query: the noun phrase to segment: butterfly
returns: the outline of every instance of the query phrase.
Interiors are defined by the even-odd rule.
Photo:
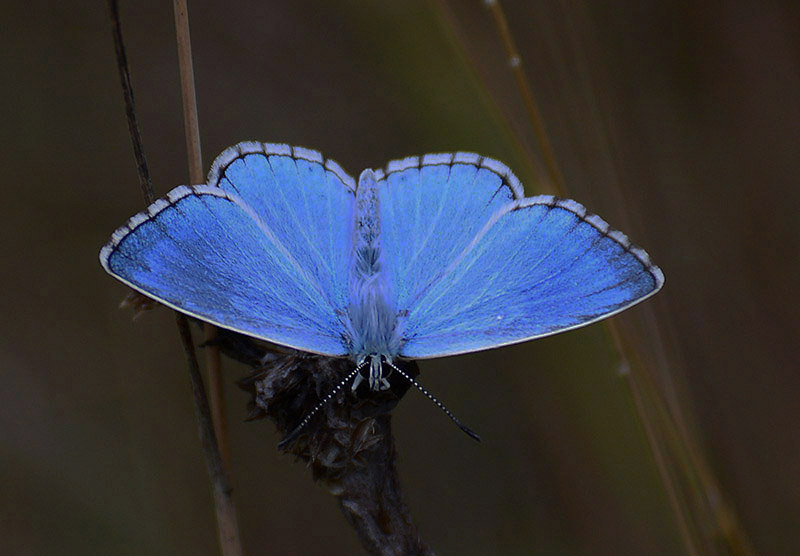
[[[363,380],[375,391],[388,388],[387,371],[398,358],[423,359],[467,353],[526,341],[581,327],[617,313],[655,294],[664,284],[664,275],[645,252],[576,201],[545,195],[525,197],[520,182],[504,163],[472,153],[431,154],[392,161],[382,170],[364,170],[356,181],[334,162],[313,149],[245,141],[223,151],[212,164],[206,185],[178,186],[117,229],[100,252],[100,262],[108,273],[141,293],[183,313],[239,333],[298,350],[333,357],[348,357],[354,362],[353,389]]]

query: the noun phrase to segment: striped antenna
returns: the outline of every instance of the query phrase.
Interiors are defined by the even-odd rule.
[[[479,442],[481,441],[479,436],[465,425],[457,418],[453,415],[451,411],[444,406],[439,400],[413,378],[390,361],[383,361],[387,364],[421,392],[449,417],[462,431],[475,440]]]

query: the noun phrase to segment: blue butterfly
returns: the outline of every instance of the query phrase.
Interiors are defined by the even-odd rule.
[[[364,378],[374,391],[389,388],[384,366],[397,358],[420,359],[460,354],[517,343],[584,326],[617,313],[655,294],[664,284],[664,275],[641,248],[575,201],[544,195],[526,198],[517,177],[501,162],[472,153],[434,154],[391,161],[384,170],[363,170],[357,182],[334,161],[324,159],[319,152],[287,145],[244,142],[224,150],[214,162],[205,185],[177,187],[116,230],[100,253],[100,262],[110,274],[141,293],[186,314],[236,332],[306,352],[354,360],[353,389]]]

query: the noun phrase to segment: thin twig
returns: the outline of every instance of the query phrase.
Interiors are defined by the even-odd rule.
[[[175,0],[173,2],[183,105],[184,123],[190,180],[193,185],[203,183],[203,169],[192,55],[188,16],[188,8],[186,0]],[[209,386],[212,416],[217,437],[225,468],[230,472],[230,453],[227,428],[225,419],[223,383],[221,372],[221,360],[219,351],[214,342],[217,336],[216,327],[205,322],[203,326],[206,364],[209,377]]]
[[[242,552],[238,527],[238,519],[232,499],[232,489],[219,452],[203,381],[200,372],[187,316],[176,312],[176,319],[186,355],[201,440],[213,489],[217,520],[220,547],[222,556],[241,556]]]
[[[231,497],[231,488],[219,451],[206,395],[195,352],[188,321],[184,315],[176,312],[176,321],[186,356],[201,441],[214,494],[221,545],[224,556],[241,556],[237,520]],[[108,0],[114,41],[123,92],[130,135],[137,164],[137,171],[145,203],[149,205],[155,198],[150,177],[136,115],[132,84],[124,44],[117,0]]]
[[[186,141],[190,180],[194,184],[200,184],[203,180],[202,159],[191,46],[188,15],[188,8],[186,0],[174,0],[173,4],[175,21]],[[221,360],[219,350],[215,344],[218,329],[209,323],[204,323],[203,328],[205,344],[206,363],[208,372],[211,403],[211,416],[220,458],[219,462],[227,483],[229,479],[230,467],[230,454],[227,429],[224,417],[224,402],[223,383],[221,375]],[[220,547],[223,556],[240,555],[242,551],[238,528],[238,523],[230,487],[223,491],[215,487],[215,502],[217,514]],[[212,480],[216,478],[210,469]]]
[[[227,472],[231,473],[230,458],[230,447],[226,415],[224,393],[224,382],[222,378],[222,364],[219,350],[216,344],[219,329],[208,323],[203,323],[203,331],[207,371],[209,380],[209,390],[211,414],[214,426],[215,433],[217,437],[223,465]]]
[[[185,134],[189,167],[190,182],[194,185],[202,183],[202,160],[196,98],[187,4],[185,0],[174,0],[173,4],[176,29],[176,34],[183,106]]]
[[[155,200],[154,191],[150,177],[139,126],[136,114],[132,82],[129,70],[125,48],[122,35],[118,2],[114,0],[108,0],[111,19],[112,31],[118,67],[124,99],[128,126],[137,166],[137,172],[143,197],[147,206]]]

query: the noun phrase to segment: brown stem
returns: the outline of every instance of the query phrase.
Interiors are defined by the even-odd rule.
[[[176,311],[176,320],[186,356],[198,424],[199,433],[214,494],[220,540],[223,556],[242,556],[238,532],[238,524],[234,507],[232,503],[229,479],[220,455],[204,386],[201,377],[187,318]],[[123,92],[130,136],[137,165],[137,171],[145,203],[149,205],[155,199],[136,115],[132,83],[122,34],[118,2],[114,0],[108,1],[118,66]]]
[[[176,312],[176,319],[186,355],[200,437],[213,490],[216,512],[220,547],[222,556],[242,556],[242,551],[239,536],[237,515],[231,496],[232,492],[227,471],[224,467],[218,447],[206,394],[195,351],[187,316]]]
[[[225,407],[224,390],[224,383],[222,379],[221,364],[221,358],[218,348],[214,345],[217,337],[217,328],[209,323],[203,323],[203,331],[206,361],[209,381],[209,399],[211,412],[215,433],[217,437],[223,465],[227,472],[230,473],[230,449]]]
[[[307,463],[315,480],[327,488],[337,499],[341,509],[366,549],[372,556],[432,556],[433,552],[420,538],[404,502],[396,465],[397,456],[391,430],[389,413],[411,386],[397,372],[389,376],[392,388],[384,392],[371,392],[364,382],[355,394],[347,386],[310,421],[309,425],[284,448]],[[251,418],[268,416],[284,435],[293,430],[297,423],[353,369],[353,363],[346,359],[335,359],[294,352],[277,352],[261,346],[251,339],[220,329],[219,344],[223,352],[254,367],[255,373],[239,384],[252,394]],[[412,378],[418,374],[417,363],[405,362],[399,366]]]
[[[191,44],[188,17],[188,9],[186,0],[173,0],[175,22],[183,108],[185,133],[189,166],[190,181],[194,185],[203,183],[202,168],[202,160],[194,77]]]
[[[193,185],[203,183],[202,158],[189,26],[187,0],[174,0],[173,4],[175,21],[186,141],[190,180]],[[203,327],[204,332],[206,365],[208,372],[211,404],[210,408],[221,465],[227,476],[230,471],[230,454],[227,430],[224,414],[224,397],[220,353],[214,342],[217,335],[216,327],[204,322]],[[241,554],[238,526],[230,488],[221,490],[214,486],[221,551],[224,556]]]
[[[371,433],[377,440],[373,448],[366,454],[365,465],[355,468],[338,480],[341,493],[337,495],[340,507],[348,521],[353,527],[362,543],[370,554],[377,556],[406,556],[411,555],[426,556],[435,554],[420,538],[418,531],[412,522],[408,508],[403,500],[396,464],[397,459],[389,415],[382,415],[374,419]]]
[[[155,198],[146,158],[143,147],[143,143],[136,113],[133,88],[122,33],[118,2],[114,0],[109,0],[108,2],[118,68],[122,87],[129,133],[137,166],[137,172],[143,197],[146,205],[152,204]]]
[[[186,0],[174,0],[173,4],[175,17],[178,53],[185,132],[190,181],[194,185],[203,183],[203,169],[198,117],[188,16],[188,8]],[[209,385],[211,408],[215,431],[226,470],[230,471],[230,456],[228,435],[224,411],[224,397],[220,355],[213,342],[216,337],[216,327],[204,322],[204,333],[206,366],[209,376]]]

